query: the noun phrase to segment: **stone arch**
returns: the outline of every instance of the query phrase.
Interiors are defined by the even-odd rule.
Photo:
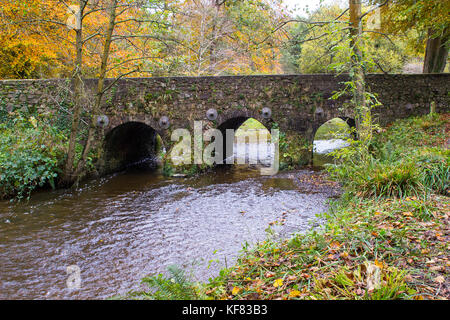
[[[219,125],[217,127],[220,131],[223,128],[228,129],[232,129],[237,130],[244,122],[250,118],[253,118],[265,125],[267,127],[268,120],[264,119],[259,111],[258,113],[256,110],[246,109],[238,109],[226,112],[219,114],[217,120],[216,120]]]
[[[312,138],[314,141],[317,132],[322,125],[334,119],[340,119],[344,121],[350,128],[351,129],[356,129],[356,123],[354,118],[346,116],[332,116],[334,117],[325,118],[323,119],[314,126],[314,129],[312,133]],[[356,138],[356,136],[353,137]]]
[[[264,119],[261,114],[254,110],[240,109],[242,110],[235,110],[231,112],[225,114],[218,118],[219,125],[217,127],[218,130],[220,130],[224,139],[224,148],[222,154],[224,160],[232,156],[233,156],[234,144],[235,139],[234,135],[230,140],[230,137],[227,137],[226,130],[231,128],[235,132],[249,119],[255,119],[264,126],[270,131],[270,127],[271,119]]]
[[[158,162],[158,154],[160,146],[157,138],[158,132],[151,126],[143,122],[137,121],[126,121],[110,129],[105,135],[104,140],[103,169],[104,173],[121,171],[132,166],[147,169],[156,169]]]
[[[138,115],[121,116],[114,116],[110,117],[108,126],[105,129],[105,136],[109,134],[109,132],[121,125],[130,122],[139,122],[145,124],[150,127],[154,129],[159,136],[165,141],[168,135],[167,130],[160,128],[158,121],[154,119],[154,118],[144,114],[136,114]]]
[[[348,144],[345,137],[339,137],[336,141],[334,136],[330,136],[328,131],[321,129],[319,135],[319,129],[324,125],[330,122],[335,119],[341,120],[348,125],[349,128],[351,129],[355,128],[355,121],[353,118],[344,116],[337,116],[320,123],[322,124],[315,130],[313,138],[313,143],[314,145],[312,154],[313,164],[315,166],[322,167],[326,163],[332,162],[332,157],[328,154],[333,150],[347,146]],[[338,125],[339,121],[338,123],[331,124],[328,128],[334,131],[336,130],[343,133]],[[352,137],[355,138],[355,132],[353,129],[351,132]]]

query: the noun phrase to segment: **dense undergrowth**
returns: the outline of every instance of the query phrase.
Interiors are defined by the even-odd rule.
[[[0,104],[0,199],[8,199],[17,200],[28,199],[33,191],[41,187],[55,188],[60,178],[65,161],[70,124],[70,119],[67,114],[61,111],[53,114],[40,114],[35,110],[19,107],[12,111],[7,111],[4,105]],[[77,159],[79,158],[82,150],[81,144],[77,144]]]
[[[52,121],[48,116],[43,116],[29,110],[22,110],[18,109],[13,112],[8,112],[3,105],[0,109],[0,199],[5,198],[13,198],[18,200],[29,197],[30,193],[38,187],[49,186],[54,188],[64,160],[66,135],[62,127],[64,123]]]
[[[190,282],[172,270],[172,276],[165,277],[161,275],[143,279],[150,289],[144,292],[135,292],[126,298],[151,299],[449,299],[448,269],[450,264],[448,259],[449,227],[449,154],[448,147],[450,114],[411,118],[398,121],[375,136],[370,146],[366,149],[354,141],[350,147],[336,153],[337,163],[328,167],[331,178],[340,182],[345,192],[339,200],[331,204],[329,211],[321,215],[326,220],[322,227],[283,241],[267,240],[258,244],[253,249],[246,249],[233,267],[221,271],[219,276],[204,284]]]

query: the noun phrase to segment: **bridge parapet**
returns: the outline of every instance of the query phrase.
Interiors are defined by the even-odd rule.
[[[335,117],[352,117],[351,112],[342,107],[348,102],[348,97],[343,97],[337,100],[330,99],[334,92],[341,89],[348,76],[344,75],[338,76],[324,74],[320,75],[269,75],[253,76],[126,78],[118,80],[105,95],[101,112],[109,118],[109,122],[104,131],[105,135],[114,128],[131,121],[145,123],[159,133],[166,144],[170,145],[170,135],[173,129],[180,128],[192,129],[194,121],[203,120],[206,128],[218,128],[234,119],[255,118],[269,128],[276,122],[280,130],[292,136],[303,137],[305,141],[312,142],[315,132],[321,124]],[[385,75],[381,74],[370,74],[366,76],[367,86],[371,92],[376,93],[382,105],[374,110],[375,119],[384,125],[397,119],[413,115],[428,114],[431,102],[435,104],[437,112],[450,112],[450,74]],[[35,108],[42,112],[53,112],[62,108],[71,108],[71,84],[69,80],[0,80],[0,105],[10,111],[15,108]],[[94,98],[96,79],[86,79],[86,109]],[[218,111],[216,120],[208,120],[206,112],[210,109]],[[163,127],[160,122],[161,117],[167,117],[170,122],[169,128]],[[262,114],[263,108],[269,108],[271,112],[270,118],[265,118]],[[113,79],[107,79],[106,85],[112,84]]]

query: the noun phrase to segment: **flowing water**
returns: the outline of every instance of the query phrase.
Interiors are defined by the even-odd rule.
[[[336,195],[338,190],[308,182],[319,173],[307,170],[280,173],[275,176],[261,176],[256,169],[235,167],[228,170],[218,169],[212,173],[190,178],[166,178],[156,172],[128,171],[87,183],[75,191],[62,190],[35,194],[30,201],[17,204],[0,201],[0,299],[101,299],[140,288],[140,280],[146,275],[166,272],[168,266],[175,264],[188,271],[195,280],[204,281],[217,274],[222,267],[232,265],[245,242],[251,244],[268,236],[266,230],[271,222],[284,220],[284,224],[274,228],[280,237],[286,237],[295,232],[303,231],[318,223],[315,215],[327,210],[327,199]],[[80,289],[69,289],[67,267],[75,264],[80,269],[81,285]]]

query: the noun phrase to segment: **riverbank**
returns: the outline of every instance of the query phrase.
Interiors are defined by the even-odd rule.
[[[261,242],[253,248],[245,248],[242,255],[233,267],[222,270],[219,276],[205,284],[188,283],[179,273],[175,272],[174,280],[161,277],[147,278],[143,281],[156,290],[155,294],[143,293],[138,297],[174,299],[186,298],[215,299],[419,299],[448,299],[450,295],[448,272],[450,264],[448,259],[449,229],[449,154],[448,146],[450,127],[449,120],[450,114],[421,117],[398,121],[375,136],[367,154],[361,155],[358,144],[339,154],[341,164],[328,168],[332,179],[340,182],[345,192],[339,200],[333,203],[328,211],[320,216],[326,221],[321,228],[298,234],[285,241],[268,240]]]

